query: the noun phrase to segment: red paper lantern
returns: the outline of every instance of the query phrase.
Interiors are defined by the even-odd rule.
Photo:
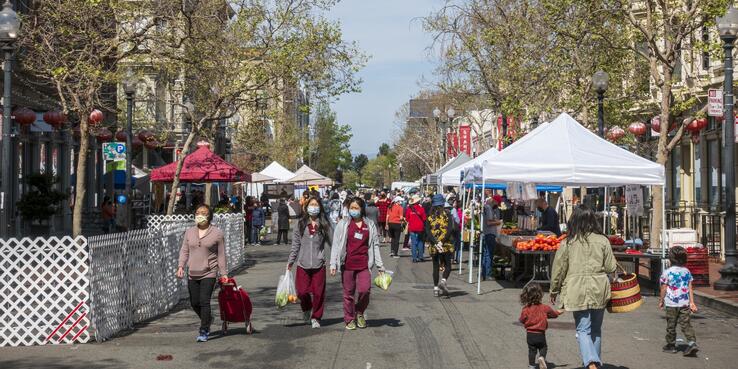
[[[149,139],[149,140],[144,141],[144,144],[147,149],[153,150],[159,147],[160,145],[160,144],[157,140],[153,139]]]
[[[100,110],[96,109],[94,109],[90,114],[88,120],[91,125],[96,125],[103,121],[103,114]]]
[[[647,130],[645,123],[641,122],[634,122],[629,125],[628,130],[633,134],[637,136],[641,136],[645,134]]]
[[[43,120],[48,124],[59,130],[66,121],[66,116],[62,112],[56,111],[48,111],[43,114]]]
[[[618,127],[613,127],[608,131],[607,136],[610,140],[614,141],[618,141],[620,139],[625,135],[625,131],[622,128]]]
[[[119,142],[126,142],[127,140],[127,134],[126,132],[121,130],[121,131],[116,132],[115,137],[116,141]]]
[[[96,136],[97,140],[100,142],[107,142],[111,141],[113,137],[113,133],[107,128],[103,127],[98,132]]]
[[[139,131],[137,135],[140,140],[144,142],[145,142],[154,138],[154,134],[151,131],[147,130],[144,129],[144,130]]]
[[[139,137],[134,136],[132,140],[132,146],[135,148],[139,148],[143,146],[143,141],[138,138]]]
[[[685,129],[693,134],[698,134],[699,132],[702,128],[701,124],[698,120],[694,119],[690,123],[686,125]]]
[[[30,125],[36,121],[36,115],[34,111],[26,107],[22,107],[15,110],[12,114],[15,120],[18,124],[25,125]]]
[[[708,122],[707,118],[700,118],[696,120],[698,121],[697,122],[700,127],[700,130],[705,128],[708,126]]]

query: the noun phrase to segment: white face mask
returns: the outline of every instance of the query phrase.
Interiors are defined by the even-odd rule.
[[[203,225],[208,222],[208,216],[202,215],[196,215],[195,218],[195,222],[199,225]]]

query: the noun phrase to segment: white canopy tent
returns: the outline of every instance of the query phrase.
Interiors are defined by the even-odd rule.
[[[302,184],[322,186],[333,185],[333,180],[322,175],[312,169],[306,165],[304,165],[296,171],[293,177],[284,181],[284,182]]]
[[[274,178],[274,182],[283,182],[295,176],[295,174],[284,167],[280,164],[278,162],[274,161],[259,173]]]
[[[452,169],[462,166],[471,160],[472,160],[467,154],[462,152],[457,156],[451,159],[434,173],[426,176],[425,180],[427,184],[442,184],[440,180],[442,174]]]
[[[581,125],[565,112],[535,135],[530,134],[504,150],[482,165],[485,180],[489,182],[518,182],[553,185],[598,187],[603,186],[619,186],[631,184],[642,185],[665,185],[665,171],[664,167],[621,148],[598,136]]]
[[[474,167],[481,167],[482,163],[490,161],[502,152],[493,147],[471,160],[463,164],[453,168],[450,168],[441,174],[441,184],[448,186],[461,186],[461,176],[462,172],[468,172],[468,170]],[[520,144],[535,136],[550,124],[546,122],[541,124],[530,132],[512,144],[507,148],[505,150]]]

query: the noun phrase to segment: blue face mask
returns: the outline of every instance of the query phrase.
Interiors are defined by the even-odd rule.
[[[361,215],[361,211],[359,210],[349,210],[349,215],[353,218],[355,219],[360,217]]]
[[[307,209],[308,214],[312,216],[317,216],[320,212],[320,208],[316,206],[308,206]]]

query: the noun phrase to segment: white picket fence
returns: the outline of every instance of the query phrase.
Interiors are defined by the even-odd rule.
[[[184,232],[193,223],[192,216],[150,216],[147,229],[91,237],[35,238],[9,239],[0,241],[0,346],[22,346],[67,343],[86,343],[94,336],[97,341],[103,341],[138,323],[166,313],[187,296],[185,280],[177,279],[174,275]],[[229,273],[245,263],[243,216],[239,214],[215,215],[213,224],[224,231]]]

